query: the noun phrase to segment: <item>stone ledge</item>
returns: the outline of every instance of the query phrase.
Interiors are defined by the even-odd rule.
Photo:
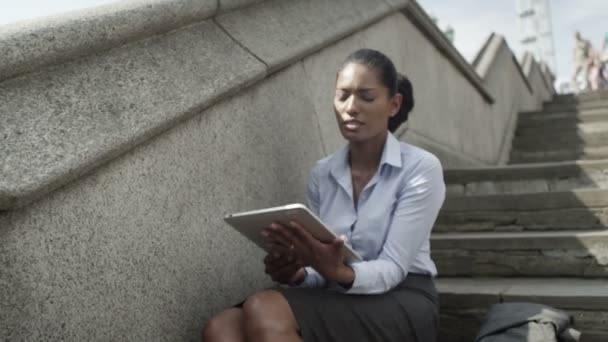
[[[32,71],[48,65],[61,63],[84,55],[88,55],[135,40],[169,31],[213,16],[217,9],[217,0],[164,0],[138,1],[122,1],[87,9],[75,11],[42,19],[37,19],[13,24],[0,28],[0,81],[14,76]]]
[[[608,307],[608,284],[605,280],[585,279],[558,278],[437,278],[437,288],[442,300],[442,307],[451,308],[461,308],[486,307],[490,304],[502,302],[529,301],[536,302],[556,307],[561,309],[572,310],[606,311]],[[492,303],[487,300],[492,298],[499,300]]]
[[[483,83],[482,79],[454,46],[453,44],[449,42],[445,36],[432,21],[428,15],[416,1],[410,1],[406,7],[402,11],[411,21],[435,46],[462,74],[477,90],[481,95],[490,105],[496,101],[490,92]]]
[[[544,193],[512,194],[487,195],[471,196],[455,196],[447,198],[442,209],[443,212],[466,211],[523,211],[576,208],[603,207],[608,207],[608,190],[596,189],[585,189],[578,190]]]
[[[225,14],[217,16],[215,20],[228,34],[266,64],[271,72],[277,70],[354,32],[380,19],[394,10],[383,0],[313,0],[305,1],[283,0],[272,0]]]
[[[559,161],[578,160],[593,160],[608,159],[608,146],[598,147],[584,147],[580,148],[575,146],[574,148],[560,149],[549,149],[542,151],[535,151],[531,152],[514,149],[511,155],[511,161],[516,164]]]
[[[576,231],[608,229],[608,208],[599,208],[585,208],[542,210],[518,211],[478,211],[454,212],[441,212],[433,229],[434,232],[456,233],[465,232],[511,232],[534,231]]]
[[[246,52],[211,21],[205,21],[161,36],[157,36],[100,54],[55,67],[43,73],[30,74],[0,83],[0,111],[3,115],[4,125],[0,126],[0,158],[3,162],[0,172],[0,211],[21,206],[60,186],[196,113],[225,97],[265,77],[266,67]]]
[[[435,251],[452,249],[457,250],[476,250],[483,251],[488,250],[493,252],[500,251],[556,250],[582,249],[591,251],[592,250],[602,251],[608,254],[608,230],[599,230],[597,231],[566,231],[544,232],[503,232],[461,233],[434,233],[431,238],[433,248]],[[606,263],[608,266],[608,259]]]
[[[608,169],[608,160],[600,160],[596,161],[572,161],[534,164],[528,165],[512,165],[493,167],[469,168],[454,168],[445,170],[444,175],[445,181],[450,184],[455,183],[463,184],[472,182],[491,181],[503,181],[510,180],[515,181],[524,180],[572,177],[577,176],[582,173],[587,173],[596,170],[604,170]]]

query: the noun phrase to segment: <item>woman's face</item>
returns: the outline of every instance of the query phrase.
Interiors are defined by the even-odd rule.
[[[390,97],[388,88],[381,82],[375,69],[356,63],[349,63],[338,73],[334,101],[334,108],[337,120],[341,133],[348,141],[357,142],[364,141],[387,132],[388,119],[396,114],[401,104],[401,93]]]

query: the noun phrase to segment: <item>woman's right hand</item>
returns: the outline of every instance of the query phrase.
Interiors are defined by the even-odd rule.
[[[298,284],[302,282],[306,276],[305,271],[300,262],[291,256],[275,251],[267,254],[264,259],[265,269],[265,273],[269,275],[273,281],[283,284]]]

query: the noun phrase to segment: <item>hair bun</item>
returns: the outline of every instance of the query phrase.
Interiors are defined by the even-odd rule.
[[[397,114],[389,119],[389,123],[388,128],[390,132],[394,132],[399,126],[408,120],[409,114],[414,107],[415,103],[413,93],[413,87],[411,83],[407,77],[399,73],[397,79],[397,92],[401,94],[403,99],[401,106]]]

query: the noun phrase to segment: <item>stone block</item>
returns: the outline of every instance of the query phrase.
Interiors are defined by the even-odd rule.
[[[64,62],[79,56],[87,55],[124,44],[128,42],[169,31],[213,16],[217,8],[217,0],[158,0],[154,1],[116,1],[105,5],[17,23],[3,27],[0,33],[0,81],[47,65]]]
[[[274,0],[265,2],[216,17],[216,21],[237,41],[259,58],[272,70],[278,69],[350,34],[357,30],[390,13],[393,9],[383,0],[311,0],[307,1],[281,0]]]
[[[449,195],[464,195],[465,193],[465,186],[461,184],[446,184],[446,193]]]
[[[177,31],[66,64],[38,74],[32,74],[0,83],[0,112],[4,118],[0,129],[0,159],[2,163],[0,171],[0,210],[22,205],[75,178],[219,100],[264,77],[266,67],[245,51],[212,22],[206,21]]]
[[[232,11],[239,8],[249,6],[266,0],[218,0],[218,9],[219,13],[222,13]]]
[[[505,302],[527,301],[540,303],[568,310],[576,310],[585,311],[600,310],[605,311],[608,306],[608,283],[603,280],[588,280],[584,282],[564,278],[562,279],[545,280],[541,279],[533,280],[528,280],[525,285],[513,285],[503,293],[503,298]],[[535,290],[531,291],[532,286]]]
[[[303,201],[307,177],[316,160],[322,157],[320,138],[312,104],[309,98],[300,95],[304,75],[301,65],[296,65],[243,92],[239,96],[215,105],[72,183],[21,209],[0,212],[0,250],[2,289],[0,295],[0,336],[7,341],[91,340],[120,341],[192,341],[200,339],[200,331],[206,319],[223,309],[236,303],[252,292],[272,285],[263,272],[262,251],[223,222],[223,216],[230,212]],[[155,104],[164,106],[159,98]]]

